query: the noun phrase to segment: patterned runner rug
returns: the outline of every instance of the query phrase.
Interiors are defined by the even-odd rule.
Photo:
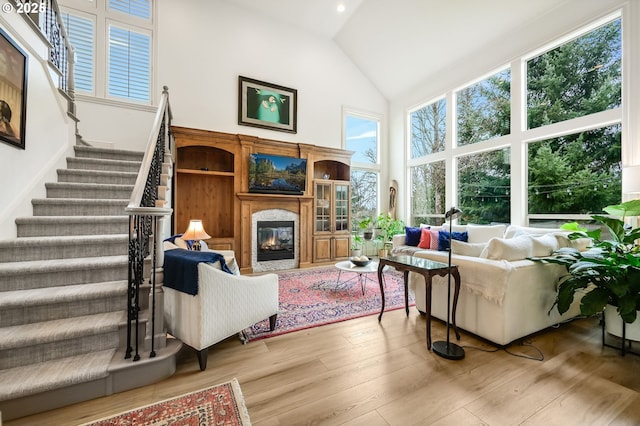
[[[251,424],[239,384],[235,378],[231,381],[162,401],[125,412],[87,424],[82,426],[143,425],[224,425],[233,426],[238,425],[247,426]]]
[[[308,269],[279,273],[279,311],[275,330],[270,333],[268,320],[259,323],[243,331],[245,339],[249,341],[275,336],[304,329],[338,322],[369,315],[379,314],[381,307],[381,295],[376,273],[365,274],[366,278],[365,294],[363,296],[357,273],[343,271],[338,284],[339,270],[333,266],[320,268]],[[392,269],[384,272],[386,311],[404,308],[404,287],[402,274]],[[409,304],[413,306],[414,302],[410,293]]]

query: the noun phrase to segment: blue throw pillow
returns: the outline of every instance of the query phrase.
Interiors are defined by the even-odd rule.
[[[447,231],[440,230],[438,234],[438,251],[445,251],[449,249],[449,232]],[[456,232],[455,230],[452,234],[452,239],[459,240],[459,241],[468,242],[468,231],[460,232]]]
[[[421,230],[420,228],[412,227],[405,227],[406,236],[405,243],[406,245],[413,246],[417,246],[420,240],[421,234]]]

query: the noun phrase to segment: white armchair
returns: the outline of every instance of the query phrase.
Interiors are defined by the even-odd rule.
[[[233,275],[221,270],[219,262],[198,264],[198,293],[194,296],[165,286],[164,309],[165,323],[169,333],[197,351],[197,355],[201,371],[206,369],[208,348],[214,344],[269,317],[271,331],[275,328],[276,318],[278,311],[278,277],[275,273],[258,276],[247,276]],[[233,252],[220,252],[228,259],[227,264],[235,264],[235,258],[229,259]]]

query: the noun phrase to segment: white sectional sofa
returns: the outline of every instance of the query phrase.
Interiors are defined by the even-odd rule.
[[[579,315],[579,300],[575,300],[570,310],[561,316],[554,306],[558,278],[565,272],[562,266],[535,262],[526,259],[531,256],[544,256],[561,246],[578,245],[585,250],[589,241],[571,242],[562,230],[499,225],[487,226],[479,225],[455,226],[451,229],[455,232],[467,232],[468,242],[452,242],[452,263],[458,266],[461,278],[461,289],[457,309],[456,321],[459,328],[483,338],[500,346],[504,346],[531,334]],[[396,235],[392,255],[408,254],[441,262],[448,263],[448,251],[405,246],[405,235]],[[447,277],[433,277],[431,315],[444,321],[447,314]],[[409,286],[415,297],[417,310],[425,313],[425,286],[422,276],[411,273]]]

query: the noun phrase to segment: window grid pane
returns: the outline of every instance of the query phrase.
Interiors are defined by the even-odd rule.
[[[71,44],[75,47],[76,59],[74,67],[75,85],[75,89],[79,91],[93,92],[94,88],[94,24],[92,20],[73,15],[66,13],[61,13]]]
[[[346,117],[345,131],[346,135],[346,149],[353,151],[352,161],[360,163],[378,164],[378,154],[377,150],[378,144],[378,121],[365,118],[348,115]]]
[[[599,214],[604,206],[621,203],[621,125],[615,125],[537,142],[530,143],[528,149],[528,208],[530,214]]]
[[[150,97],[150,36],[123,29],[110,25],[109,40],[109,95],[143,101],[149,101]]]
[[[501,150],[473,154],[458,158],[458,187],[459,201],[458,205],[462,206],[463,214],[461,218],[461,223],[489,224],[494,223],[510,223],[510,150],[506,148]]]
[[[411,134],[411,158],[414,159],[438,152],[444,151],[445,147],[446,127],[446,99],[441,100],[427,105],[415,111],[411,112],[410,116]]]
[[[621,77],[622,55],[621,19],[617,19],[576,39],[532,59],[527,62],[527,104],[528,128],[530,129],[618,107],[622,104]]]
[[[510,69],[506,69],[488,78],[466,88],[456,93],[457,112],[457,145],[465,145],[510,134],[510,86],[511,74]]]
[[[150,0],[109,0],[109,9],[127,14],[136,17],[144,19],[151,19],[151,4]]]
[[[439,161],[412,167],[411,168],[411,222],[415,227],[421,223],[425,223],[436,225],[442,224],[445,210],[445,161]]]
[[[378,195],[378,183],[379,177],[378,173],[364,170],[353,169],[351,172],[351,195],[352,229],[357,230],[359,222],[366,217],[374,217],[377,215]]]

